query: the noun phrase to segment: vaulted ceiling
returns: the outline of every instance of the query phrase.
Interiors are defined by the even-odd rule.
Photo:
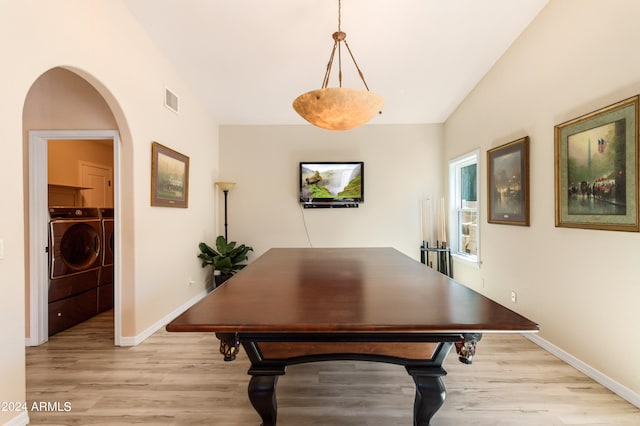
[[[321,86],[333,44],[332,34],[338,28],[338,0],[123,0],[137,20],[222,125],[306,124],[292,109],[291,103],[298,95]],[[539,0],[342,0],[341,29],[347,33],[347,40],[370,89],[385,98],[383,113],[372,120],[371,124],[443,123],[549,1]],[[342,51],[343,86],[364,88],[351,59]],[[337,86],[337,65],[334,61],[331,86]]]

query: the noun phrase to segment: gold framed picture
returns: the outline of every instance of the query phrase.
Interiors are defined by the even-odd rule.
[[[639,232],[638,200],[638,95],[609,106],[555,126],[555,189],[556,227],[562,227]]]
[[[152,142],[152,159],[151,182],[151,205],[156,206],[188,208],[189,161],[190,158],[156,142]]]

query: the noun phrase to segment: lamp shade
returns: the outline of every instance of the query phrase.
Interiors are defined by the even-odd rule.
[[[364,124],[370,120],[375,114],[380,112],[384,102],[382,97],[370,91],[339,87],[341,88],[324,88],[306,92],[295,99],[292,106],[298,114],[313,125],[329,130],[349,130]]]
[[[236,183],[234,182],[215,182],[215,185],[219,187],[221,190],[225,191],[229,191],[233,189],[235,187]]]

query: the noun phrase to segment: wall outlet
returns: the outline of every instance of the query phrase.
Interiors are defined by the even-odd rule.
[[[516,303],[517,301],[517,293],[514,291],[512,291],[511,294],[511,301],[512,303]]]
[[[195,284],[195,280],[191,280],[191,278],[188,282],[188,283],[190,286],[194,284]]]

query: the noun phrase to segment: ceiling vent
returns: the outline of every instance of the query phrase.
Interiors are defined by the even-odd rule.
[[[165,106],[169,109],[175,113],[178,113],[179,108],[178,107],[178,96],[174,93],[168,89],[165,89]]]

